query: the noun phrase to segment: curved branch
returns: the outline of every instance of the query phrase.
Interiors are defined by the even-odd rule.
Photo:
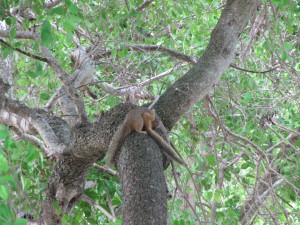
[[[14,127],[23,132],[30,134],[36,134],[37,132],[35,128],[25,119],[9,112],[5,110],[0,110],[0,123],[3,124]]]
[[[12,47],[10,44],[1,39],[0,38],[0,43],[2,43],[6,46],[20,53],[32,58],[40,61],[47,62],[47,59],[33,54],[32,53],[21,50],[22,49]]]
[[[13,127],[12,130],[22,139],[26,140],[30,142],[37,147],[42,149],[42,150],[46,155],[47,149],[47,148],[44,143],[43,141],[36,137],[32,135],[22,132],[16,128]]]
[[[211,35],[209,44],[203,54],[193,68],[187,72],[184,76],[175,82],[159,99],[155,107],[157,113],[161,118],[168,129],[172,128],[182,115],[194,105],[194,103],[199,102],[203,97],[209,93],[213,85],[217,83],[222,75],[229,67],[235,56],[235,51],[240,35],[243,31],[246,25],[256,10],[258,5],[258,1],[246,0],[228,0],[218,22]]]
[[[255,73],[267,73],[272,71],[275,70],[281,66],[279,65],[277,65],[270,69],[262,71],[256,71],[242,68],[237,66],[233,64],[231,64],[230,67],[232,67],[232,68],[246,72]]]
[[[82,194],[81,200],[85,202],[86,202],[92,206],[93,206],[98,209],[111,221],[115,222],[116,220],[117,219],[106,210],[94,201],[88,197],[88,196],[84,194],[83,196]]]
[[[17,31],[15,37],[15,38],[20,39],[38,39],[38,34],[33,32],[27,31]],[[7,38],[9,38],[10,30],[0,30],[0,37]]]
[[[77,113],[81,122],[87,122],[88,120],[84,106],[83,100],[81,98],[77,93],[76,89],[72,83],[72,80],[59,64],[53,57],[50,51],[45,47],[41,46],[41,50],[43,55],[47,58],[47,62],[50,66],[56,73],[60,79],[63,83],[66,90],[70,97],[73,99],[76,106]]]
[[[63,1],[61,0],[49,0],[45,2],[44,5],[45,7],[49,9],[50,8],[52,8],[59,4],[59,3]]]
[[[138,44],[134,45],[127,45],[127,47],[137,51],[156,51],[160,52],[165,53],[173,57],[189,63],[196,64],[197,60],[196,57],[187,56],[187,55],[180,53],[168,48],[158,45],[145,45]]]
[[[47,147],[45,150],[47,155],[54,155],[61,154],[65,148],[65,145],[61,143],[53,130],[47,121],[33,108],[27,106],[15,100],[10,99],[5,97],[5,98],[2,104],[2,109],[14,114],[26,120],[37,130],[39,134],[43,139],[44,140]]]
[[[197,63],[198,57],[195,57],[189,56],[160,45],[147,45],[137,44],[131,45],[129,44],[125,46],[129,48],[129,50],[139,51],[143,51],[158,52],[164,53],[172,57],[185,62],[190,63],[195,65]],[[280,67],[277,65],[270,69],[262,71],[251,70],[239,67],[234,64],[230,64],[230,67],[239,70],[246,72],[255,73],[267,73],[275,70]],[[104,51],[106,52],[99,53],[98,58],[106,57],[110,55],[111,55],[111,51]]]

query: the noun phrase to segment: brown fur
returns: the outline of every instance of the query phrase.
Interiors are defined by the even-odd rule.
[[[185,166],[185,162],[180,158],[172,147],[158,134],[153,130],[153,123],[156,117],[156,114],[154,110],[138,107],[139,108],[132,109],[127,115],[123,123],[119,127],[116,132],[113,138],[107,153],[108,157],[107,166],[111,166],[115,161],[117,154],[124,142],[126,137],[133,131],[140,133],[143,133],[144,129],[150,137],[154,140],[164,153],[172,159]]]

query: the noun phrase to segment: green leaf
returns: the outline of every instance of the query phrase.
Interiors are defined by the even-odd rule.
[[[281,57],[282,61],[286,61],[287,58],[287,54],[284,50],[281,55]]]
[[[74,4],[69,0],[65,0],[66,5],[69,6],[72,4]]]
[[[122,224],[122,220],[118,219],[120,220],[118,220],[115,222],[106,223],[106,225],[121,225]]]
[[[106,10],[102,9],[101,12],[101,16],[105,21],[107,18],[107,14]]]
[[[0,185],[0,198],[1,198],[6,201],[7,200],[9,195],[9,191],[7,187],[3,185]]]
[[[40,96],[40,98],[44,100],[49,100],[50,99],[50,95],[44,92],[45,93],[41,93]]]
[[[14,225],[26,225],[28,222],[28,220],[23,218],[20,218],[16,220],[13,224]]]
[[[226,169],[225,175],[226,176],[224,176],[227,181],[230,181],[231,179],[231,172],[227,170]]]
[[[58,6],[58,7],[52,9],[50,13],[51,15],[55,14],[59,15],[63,15],[64,14],[64,10],[62,6]]]
[[[16,34],[16,32],[17,32],[15,28],[11,28],[10,31],[9,36],[10,40],[13,40],[15,38]]]
[[[12,190],[16,190],[17,188],[14,177],[11,175],[7,175],[3,176],[0,176],[0,184],[8,183],[12,185]],[[1,167],[0,169],[0,175],[1,173]],[[6,168],[8,169],[8,165]],[[0,162],[1,164],[1,160]]]
[[[14,177],[10,175],[6,176],[1,176],[0,179],[0,184],[5,182],[14,183]]]
[[[289,51],[293,49],[293,45],[291,43],[287,42],[285,44],[284,42],[284,47],[286,51]]]
[[[12,23],[12,19],[9,17],[8,17],[5,19],[5,23],[10,26]]]
[[[289,197],[291,201],[295,202],[296,200],[296,192],[295,194],[294,190],[290,189],[292,190],[288,190],[290,191]]]
[[[20,42],[16,42],[15,44],[14,42],[14,47],[18,48],[22,47],[22,43]]]
[[[65,29],[65,30],[70,31],[74,31],[76,29],[76,25],[72,20],[68,19],[67,19],[63,25]]]
[[[47,20],[45,20],[42,25],[41,32],[42,45],[44,46],[48,46],[52,43],[53,39],[52,36],[51,25],[49,21]]]
[[[1,222],[4,220],[1,220],[2,219],[8,220],[10,217],[10,211],[7,206],[6,204],[0,204],[0,219]]]
[[[10,151],[12,147],[12,140],[8,135],[5,140],[4,145],[7,151]]]
[[[2,155],[0,153],[0,166],[1,164],[0,169],[0,173],[4,173],[8,171],[9,167],[8,166],[8,162],[6,158]]]
[[[4,222],[4,223],[0,225],[13,225],[13,223],[11,222]]]
[[[255,168],[255,164],[251,162],[247,162],[243,164],[242,164],[241,168],[244,169],[246,169],[250,167],[253,168]]]
[[[34,79],[38,77],[40,75],[36,73],[37,72],[31,71],[27,71],[25,74],[30,77]]]
[[[252,98],[252,94],[249,92],[245,94],[244,99],[243,98],[244,103],[246,103],[250,102]]]
[[[70,13],[75,14],[77,14],[79,10],[77,6],[75,4],[71,4],[69,8],[70,12]]]
[[[72,43],[73,41],[73,33],[71,31],[67,31],[66,40],[68,43]]]
[[[3,139],[5,139],[8,135],[8,128],[5,126],[0,124],[0,140]]]
[[[215,164],[215,156],[213,155],[207,155],[206,158],[208,162],[211,166],[214,166]]]
[[[43,67],[41,63],[40,62],[36,62],[35,65],[37,71],[41,73],[43,71]]]
[[[125,57],[127,56],[127,52],[128,52],[127,48],[123,48],[122,50],[118,51],[118,56],[126,58]]]
[[[2,45],[1,48],[1,53],[3,60],[7,58],[8,56],[9,55],[13,53],[13,50],[9,47]]]
[[[221,196],[219,192],[215,192],[214,195],[214,200],[216,200],[218,202],[222,201],[221,200]]]

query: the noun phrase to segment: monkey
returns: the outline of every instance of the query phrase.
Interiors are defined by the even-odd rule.
[[[150,109],[139,107],[133,109],[128,113],[123,122],[119,127],[114,135],[108,151],[107,153],[108,157],[108,162],[107,160],[106,166],[110,167],[114,164],[117,154],[124,142],[126,137],[133,131],[140,133],[147,133],[156,143],[166,155],[177,162],[182,165],[186,165],[186,163],[180,158],[172,147],[157,133],[153,129],[154,121],[157,116],[154,109]]]

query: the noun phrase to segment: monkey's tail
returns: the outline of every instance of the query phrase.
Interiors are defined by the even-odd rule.
[[[187,164],[182,160],[184,159],[181,159],[173,148],[159,135],[153,130],[152,129],[148,129],[147,131],[148,135],[152,138],[164,153],[172,160],[174,160],[180,164],[185,166]]]
[[[110,142],[109,148],[107,152],[108,160],[105,165],[108,167],[112,167],[115,163],[115,160],[121,148],[124,143],[125,139],[128,134],[128,132],[126,126],[123,124],[121,124],[113,136],[111,143]]]

